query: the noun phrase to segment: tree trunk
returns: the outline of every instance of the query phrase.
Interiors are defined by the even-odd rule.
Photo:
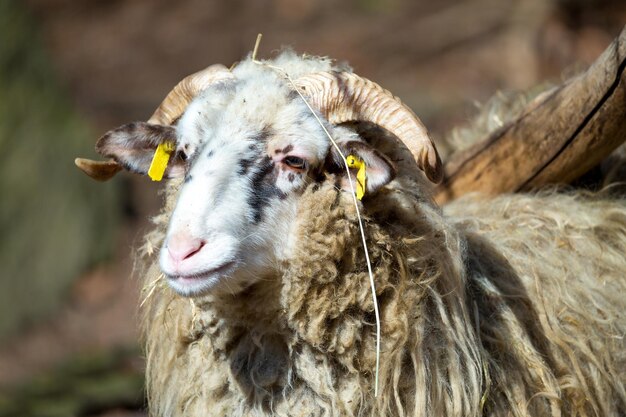
[[[436,201],[441,204],[473,190],[491,195],[528,190],[552,183],[568,183],[578,178],[606,157],[626,139],[626,91],[624,70],[626,66],[626,26],[617,38],[586,72],[541,95],[531,102],[518,118],[491,134],[484,140],[465,151],[455,155],[444,166],[444,180],[437,190]]]

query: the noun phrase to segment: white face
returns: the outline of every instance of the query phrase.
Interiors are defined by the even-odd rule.
[[[175,127],[134,122],[109,132],[98,141],[97,148],[100,153],[112,157],[129,170],[145,174],[157,144],[167,141],[176,142],[177,150],[165,173],[168,177],[185,177],[160,254],[160,265],[173,289],[183,295],[192,296],[210,293],[235,293],[276,272],[281,264],[292,256],[295,224],[298,214],[298,198],[308,186],[320,181],[332,180],[340,187],[350,191],[343,163],[331,147],[328,137],[300,96],[294,93],[286,82],[272,73],[210,87],[192,101]],[[353,131],[324,122],[345,155],[353,154],[367,163],[367,193],[373,193],[393,178],[394,168],[387,158],[369,146]]]
[[[210,292],[236,292],[271,273],[278,262],[289,257],[292,226],[296,216],[297,198],[312,181],[328,151],[329,143],[319,125],[303,105],[286,96],[281,101],[274,97],[262,99],[257,92],[243,85],[233,91],[209,92],[190,105],[178,125],[178,149],[187,155],[189,163],[177,204],[172,216],[164,245],[160,253],[160,265],[175,290],[184,295],[192,295]],[[219,106],[208,105],[206,100],[219,102]],[[275,121],[298,120],[298,123],[283,123]],[[228,94],[235,96],[229,102]],[[267,102],[274,104],[269,109]]]

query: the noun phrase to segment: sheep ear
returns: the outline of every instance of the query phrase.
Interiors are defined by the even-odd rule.
[[[124,125],[108,132],[99,139],[96,144],[96,151],[106,157],[112,158],[127,170],[144,175],[147,173],[158,145],[165,142],[176,143],[177,139],[175,128],[171,126],[166,126],[141,122],[137,122]],[[170,178],[184,175],[185,169],[185,163],[179,156],[171,155],[165,171],[164,176]]]
[[[345,157],[354,156],[359,161],[363,162],[365,167],[366,182],[365,187],[365,195],[374,193],[395,178],[396,174],[396,170],[394,164],[383,154],[366,143],[358,141],[350,141],[338,144]],[[327,171],[334,173],[342,177],[341,185],[343,190],[351,191],[346,171],[345,164],[337,152],[334,149],[329,156],[329,160],[326,161]],[[350,168],[351,177],[355,191],[357,188],[356,184],[357,178],[358,168]]]

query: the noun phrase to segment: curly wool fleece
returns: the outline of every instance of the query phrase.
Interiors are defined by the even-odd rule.
[[[470,197],[445,207],[446,217],[420,194],[406,191],[420,189],[416,184],[399,185],[399,178],[368,202],[366,231],[376,283],[382,323],[382,356],[378,397],[374,399],[375,325],[370,288],[351,195],[338,191],[330,181],[310,186],[301,198],[299,212],[299,257],[278,268],[281,273],[231,297],[188,299],[174,294],[165,284],[151,249],[161,244],[177,185],[170,190],[170,201],[145,245],[146,298],[143,305],[149,406],[155,416],[558,416],[617,416],[626,414],[626,352],[624,348],[626,293],[626,203],[576,195],[504,196],[488,201]]]

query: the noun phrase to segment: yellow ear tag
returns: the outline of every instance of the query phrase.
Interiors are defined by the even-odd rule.
[[[161,181],[163,177],[166,168],[171,154],[175,149],[175,144],[172,142],[161,142],[157,147],[155,152],[150,166],[148,172],[148,176],[154,181]]]
[[[346,159],[348,166],[352,168],[358,169],[356,177],[357,188],[356,193],[356,197],[360,200],[362,199],[365,193],[366,181],[366,165],[364,161],[353,155],[349,155]]]

